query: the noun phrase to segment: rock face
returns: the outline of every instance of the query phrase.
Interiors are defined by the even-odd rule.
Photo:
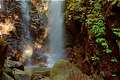
[[[79,69],[80,68],[75,67],[75,65],[68,62],[69,61],[63,60],[61,60],[57,62],[50,71],[36,72],[33,73],[31,77],[32,79],[30,80],[91,80],[88,76],[82,73]]]
[[[37,80],[41,80],[42,78],[49,77],[50,73],[50,71],[47,71],[43,72],[36,72],[32,74],[31,79],[34,80],[34,79]]]
[[[22,75],[18,75],[14,76],[16,77],[16,80],[31,80],[30,77],[31,76],[20,74]]]
[[[63,60],[60,60],[62,61],[57,62],[52,69],[50,74],[50,78],[53,80],[91,80],[88,76],[84,74],[76,67],[72,64],[67,61]]]
[[[46,67],[42,68],[44,67],[35,67],[37,66],[33,67],[26,67],[25,69],[26,71],[24,73],[19,71],[19,73],[17,70],[18,74],[16,76],[17,80],[104,80],[99,77],[94,77],[93,79],[90,75],[90,77],[85,74],[82,73],[79,68],[78,68],[73,64],[65,60],[61,60],[56,63],[55,64],[51,69]],[[28,71],[26,70],[27,68],[28,70]]]

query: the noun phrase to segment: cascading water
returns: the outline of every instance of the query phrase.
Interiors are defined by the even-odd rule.
[[[0,0],[0,11],[4,9],[3,0]]]
[[[0,10],[2,7],[1,3],[2,3],[0,0]]]
[[[21,4],[21,8],[22,20],[22,26],[21,24],[22,31],[22,35],[23,33],[22,37],[21,35],[22,41],[23,44],[21,45],[24,45],[23,49],[24,47],[23,52],[23,57],[27,58],[28,60],[27,64],[25,65],[31,65],[31,56],[33,52],[32,51],[32,46],[31,45],[32,41],[31,43],[32,39],[30,35],[29,29],[30,17],[29,12],[30,8],[29,10],[29,3],[28,5],[29,1],[30,0],[20,0]]]
[[[63,1],[59,0],[50,0],[48,10],[48,26],[49,30],[48,33],[49,37],[48,35],[49,41],[49,45],[50,51],[51,52],[47,53],[48,61],[48,67],[52,67],[56,61],[60,60],[60,59],[64,58],[64,38],[63,40],[64,34],[63,23],[64,19],[63,14],[63,2],[65,1],[61,0]]]
[[[59,60],[64,58],[64,37],[63,39],[64,35],[64,28],[62,27],[64,27],[63,23],[64,25],[63,8],[63,2],[65,1],[61,0],[63,1],[57,0],[50,0],[48,6],[49,6],[48,11],[48,26],[49,30],[48,33],[49,37],[48,35],[49,41],[49,47],[50,51],[49,52],[45,54],[48,58],[47,60],[48,64],[47,66],[50,68],[54,65],[54,63],[58,61]],[[21,36],[22,38],[22,42],[25,42],[22,44],[25,44],[24,53],[23,55],[27,56],[29,60],[27,65],[31,65],[31,58],[30,58],[32,54],[32,47],[30,46],[31,44],[31,39],[29,29],[29,23],[30,19],[29,12],[30,9],[29,8],[28,1],[24,0],[19,1],[21,2],[21,7],[22,17],[22,21],[23,35]]]

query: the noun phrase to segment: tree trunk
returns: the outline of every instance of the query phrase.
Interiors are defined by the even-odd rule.
[[[111,26],[113,24],[111,24],[109,16],[112,11],[111,12],[112,8],[112,5],[109,3],[107,3],[105,9],[104,10],[106,11],[104,15],[105,19],[105,28],[106,36],[105,34],[106,38],[106,39],[108,42],[109,47],[112,49],[112,55],[115,56],[120,56],[119,49],[119,47],[116,41],[116,39],[112,31]]]

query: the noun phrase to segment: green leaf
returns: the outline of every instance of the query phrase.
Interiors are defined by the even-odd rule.
[[[106,53],[112,53],[112,50],[108,48],[106,49]]]
[[[111,2],[112,5],[116,4],[118,0],[112,0],[112,4]]]
[[[106,41],[105,38],[97,38],[96,41],[97,43],[101,43]]]
[[[104,23],[102,19],[101,21],[100,18],[97,23],[99,26],[104,27]]]
[[[95,9],[96,10],[100,10],[101,8],[101,4],[99,3],[97,3],[94,5]]]
[[[115,58],[117,57],[112,57],[111,62],[117,62],[119,61]]]
[[[114,31],[113,33],[119,37],[120,37],[120,32]]]
[[[107,47],[108,46],[107,43],[103,42],[105,43],[101,43],[102,46]]]

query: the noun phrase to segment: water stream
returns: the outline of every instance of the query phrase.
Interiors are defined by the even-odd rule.
[[[0,11],[3,10],[4,10],[3,0],[0,0]]]
[[[64,37],[63,39],[64,35],[64,30],[63,26],[64,28],[63,22],[64,24],[63,9],[63,2],[65,1],[57,0],[51,0],[50,2],[49,0],[48,15],[48,26],[49,30],[48,33],[49,37],[48,35],[49,40],[49,44],[50,52],[47,54],[48,58],[48,67],[52,67],[56,61],[60,60],[60,59],[64,58]]]
[[[23,57],[28,59],[28,61],[26,65],[32,66],[31,65],[31,57],[33,52],[31,51],[33,51],[32,48],[32,39],[30,35],[29,29],[30,21],[30,17],[29,12],[30,8],[29,1],[31,0],[20,0],[21,4],[21,8],[22,20],[22,25],[21,26],[22,30],[22,34],[24,35],[21,36],[22,40],[22,44],[24,49],[23,50]]]
[[[57,62],[59,60],[64,58],[64,24],[63,9],[63,4],[64,6],[63,2],[65,1],[54,0],[50,0],[48,6],[49,6],[48,11],[48,29],[49,27],[48,34],[49,44],[48,44],[50,51],[45,54],[47,57],[47,66],[48,68],[52,68],[56,61]],[[28,59],[27,65],[25,66],[28,66],[28,69],[30,65],[30,67],[35,66],[31,64],[32,60],[31,62],[31,57],[33,53],[33,50],[31,45],[32,43],[32,39],[30,35],[29,28],[30,20],[29,9],[30,11],[28,1],[24,0],[19,1],[21,2],[21,9],[22,19],[22,23],[21,27],[24,29],[22,31],[23,35],[21,36],[24,47],[22,48],[24,48],[23,51],[23,56],[27,57]]]

